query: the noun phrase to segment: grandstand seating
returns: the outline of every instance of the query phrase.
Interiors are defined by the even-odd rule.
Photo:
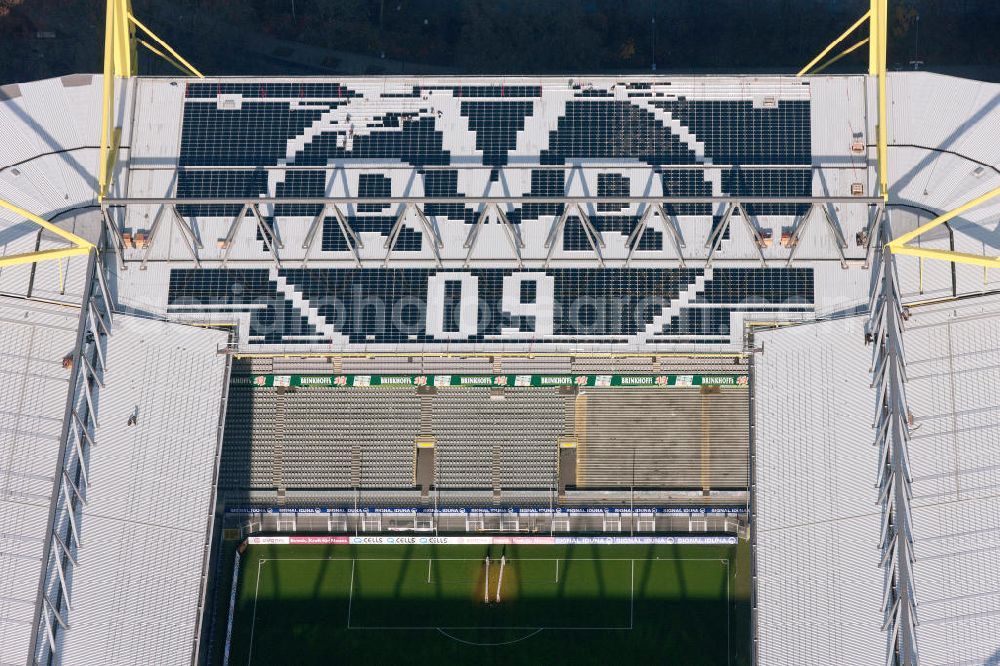
[[[224,436],[223,455],[220,463],[219,484],[224,487],[257,488],[270,488],[274,486],[272,475],[274,452],[275,431],[273,418],[278,394],[273,389],[253,389],[249,386],[231,385],[229,393]]]
[[[627,487],[730,488],[745,488],[747,484],[747,433],[748,395],[744,390],[718,390],[712,393],[694,387],[666,392],[645,389],[589,389],[581,397],[586,404],[577,408],[585,412],[586,427],[578,443],[578,479],[580,487]],[[632,455],[635,459],[633,477]]]
[[[354,90],[337,83],[297,82],[251,83],[188,83],[184,103],[177,192],[180,197],[255,197],[269,192],[278,197],[319,197],[327,191],[328,174],[323,168],[333,161],[367,161],[372,170],[358,173],[356,184],[358,196],[376,199],[347,213],[354,231],[375,231],[387,236],[394,217],[377,199],[398,193],[378,163],[404,163],[420,170],[423,190],[428,196],[456,198],[455,204],[429,204],[427,215],[473,223],[478,211],[462,202],[463,195],[480,193],[463,172],[466,155],[453,155],[445,135],[467,126],[483,166],[491,167],[489,182],[496,182],[513,152],[546,167],[563,166],[582,160],[625,161],[644,165],[670,196],[712,196],[713,186],[703,170],[682,167],[719,165],[722,180],[713,194],[806,196],[812,193],[810,100],[792,87],[771,105],[758,104],[749,90],[736,99],[724,83],[702,90],[704,97],[633,89],[623,96],[613,90],[549,84],[542,86],[445,86],[398,84]],[[563,170],[539,168],[530,172],[531,196],[562,197],[567,193],[567,175]],[[562,214],[562,205],[525,204],[507,211],[512,223]],[[630,179],[619,173],[605,173],[597,182],[597,196],[630,195]],[[180,208],[183,215],[233,217],[239,206],[191,205]],[[323,248],[329,251],[347,250],[334,218],[324,219]],[[801,207],[773,204],[750,207],[751,214],[793,215],[802,212]],[[714,212],[706,203],[670,206],[671,214],[709,216]],[[596,228],[631,230],[636,217],[627,215],[616,221],[597,216]],[[317,215],[317,206],[288,205],[276,207],[275,215]],[[265,168],[295,166],[272,182]],[[419,249],[412,231],[401,251]],[[597,213],[620,212],[618,206],[602,205]],[[640,250],[657,247],[655,233]],[[579,237],[572,234],[566,248],[574,250]],[[453,105],[439,98],[442,92],[459,102]],[[532,132],[526,121],[540,115]]]
[[[261,204],[265,229],[286,229],[295,242],[310,218],[323,214],[318,259],[353,262],[352,252],[362,244],[364,268],[284,268],[281,286],[262,268],[170,268],[169,314],[250,314],[249,345],[422,345],[445,342],[500,346],[505,328],[524,333],[515,342],[546,340],[534,317],[503,310],[503,281],[513,270],[474,266],[463,273],[477,278],[479,305],[489,307],[490,321],[459,337],[427,332],[420,307],[400,308],[401,327],[381,325],[364,305],[364,298],[380,298],[388,310],[403,302],[431,303],[429,277],[455,270],[371,265],[374,248],[385,248],[398,261],[431,259],[430,246],[452,261],[471,252],[465,226],[479,221],[483,206],[467,199],[485,194],[552,198],[553,202],[503,205],[505,218],[517,227],[525,258],[544,260],[549,247],[540,248],[549,228],[566,209],[560,198],[584,195],[598,200],[570,213],[552,247],[558,257],[575,263],[544,269],[554,285],[552,299],[563,306],[609,296],[626,301],[620,316],[603,316],[586,304],[580,326],[556,315],[550,342],[622,345],[736,345],[729,326],[733,315],[763,310],[797,316],[814,308],[812,268],[717,268],[701,295],[693,285],[702,272],[684,267],[630,268],[597,266],[596,254],[635,250],[643,259],[676,259],[664,230],[651,223],[628,245],[644,213],[638,205],[610,202],[610,198],[663,193],[663,197],[739,195],[784,197],[813,195],[811,82],[760,81],[753,86],[722,79],[692,88],[684,82],[583,83],[547,80],[540,85],[462,85],[360,79],[349,82],[189,82],[183,92],[176,194],[180,198],[356,196],[364,201],[342,206],[343,220],[364,244],[348,239],[332,211],[314,203]],[[679,225],[706,233],[720,227],[723,208],[706,203],[665,205],[666,215],[695,218]],[[789,224],[806,209],[797,204],[757,204],[744,207],[757,225],[759,216],[789,218],[762,222],[768,231]],[[432,227],[420,228],[411,218],[397,226],[403,208],[386,200],[405,195],[445,199],[420,205]],[[180,215],[229,221],[241,211],[239,204],[187,204],[178,207]],[[448,297],[461,291],[457,274],[444,284],[446,318],[459,310]],[[639,300],[660,297],[669,313],[634,313]],[[248,259],[271,259],[261,230],[257,228]],[[657,314],[665,314],[652,332],[644,330]],[[726,224],[721,241],[737,243]],[[394,239],[390,247],[370,235]],[[686,253],[707,244],[685,244]],[[587,226],[597,231],[599,249]]]
[[[636,453],[635,485],[641,487],[694,489],[746,487],[747,443],[746,434],[747,392],[741,389],[672,388],[668,390],[645,388],[590,388],[580,392],[552,389],[507,387],[499,395],[484,387],[451,387],[421,394],[415,387],[376,387],[281,389],[252,387],[237,383],[231,388],[219,485],[227,489],[289,489],[301,492],[355,488],[384,492],[414,488],[414,444],[424,436],[435,442],[434,486],[453,491],[545,491],[556,483],[558,443],[567,439],[578,440],[578,486],[582,488],[621,488],[633,484],[631,451]]]
[[[442,487],[542,488],[551,486],[554,482],[558,439],[563,430],[565,404],[563,397],[554,392],[535,389],[507,389],[502,400],[492,400],[487,388],[445,389],[435,396],[433,410],[433,431],[437,439],[436,458],[438,484]]]
[[[414,391],[403,389],[395,390],[388,401],[385,392],[360,388],[349,391],[315,388],[303,391],[279,393],[274,389],[252,389],[235,384],[231,390],[220,479],[220,486],[240,488],[326,488],[368,486],[382,488],[413,487],[413,448],[419,422],[419,402]]]

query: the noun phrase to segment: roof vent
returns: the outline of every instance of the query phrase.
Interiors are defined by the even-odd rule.
[[[762,105],[765,108],[777,108],[778,104],[776,98],[772,96],[768,96],[763,98]]]
[[[243,98],[241,94],[220,94],[217,99],[217,108],[221,110],[241,110]]]
[[[855,139],[851,144],[851,152],[855,154],[860,154],[864,153],[865,149],[865,145],[863,141],[859,139]]]
[[[850,192],[852,196],[860,196],[864,195],[864,187],[863,183],[856,182],[851,184]]]

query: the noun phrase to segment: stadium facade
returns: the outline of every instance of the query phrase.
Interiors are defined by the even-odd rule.
[[[915,639],[922,664],[991,663],[1000,633],[995,455],[1000,446],[997,396],[995,270],[901,256],[886,268],[880,244],[1000,184],[996,134],[1000,86],[923,73],[889,75],[888,204],[880,194],[875,155],[876,83],[869,76],[693,77],[222,79],[130,78],[116,81],[118,142],[110,187],[98,201],[102,77],[82,75],[0,87],[0,197],[92,242],[101,252],[0,268],[0,307],[10,379],[0,393],[4,450],[0,550],[0,663],[189,663],[207,660],[226,636],[214,605],[229,583],[216,575],[223,536],[257,533],[599,532],[605,535],[693,532],[749,537],[753,545],[753,657],[756,663],[882,663],[896,639],[884,611],[885,524],[876,403],[897,389],[870,343],[899,329],[905,350],[913,594],[918,614]],[[996,203],[980,206],[918,240],[922,247],[990,255],[996,243]],[[3,254],[64,249],[67,243],[1,208]],[[889,280],[906,321],[879,320],[869,299]]]

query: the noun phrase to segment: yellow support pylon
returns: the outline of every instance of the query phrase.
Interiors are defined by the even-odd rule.
[[[810,74],[818,74],[856,50],[869,43],[870,38],[864,38],[846,49],[819,67],[811,71]]]
[[[878,75],[879,69],[879,51],[881,43],[880,18],[881,16],[879,0],[870,0],[870,8],[868,14],[870,18],[869,31],[870,36],[869,49],[869,56],[868,75],[873,76]]]
[[[870,9],[797,74],[802,76],[810,72],[820,71],[867,42],[869,49],[868,74],[876,78],[877,111],[876,142],[879,193],[884,202],[888,203],[888,173],[887,56],[888,0],[870,0]],[[985,269],[1000,268],[1000,257],[933,249],[914,247],[908,243],[922,234],[987,201],[1000,195],[1000,186],[937,217],[929,222],[889,242],[887,246],[893,254],[916,256],[921,259],[920,278],[922,284],[922,261],[926,258],[981,266]],[[830,51],[858,28],[866,19],[869,25],[869,37],[851,46],[820,67],[815,67]]]
[[[100,157],[98,168],[98,201],[104,200],[112,181],[121,135],[121,127],[115,124],[115,102],[118,80],[134,77],[137,72],[136,50],[137,46],[136,28],[142,30],[174,57],[193,76],[203,78],[202,74],[137,19],[132,15],[131,0],[106,0],[105,43],[103,70],[103,92],[101,112]],[[0,257],[0,267],[49,260],[85,255],[94,249],[94,245],[82,238],[62,229],[38,216],[7,201],[0,200],[0,207],[5,208],[70,242],[72,246],[64,249],[47,250]],[[157,49],[150,47],[153,52],[163,56]]]
[[[85,239],[61,228],[42,218],[10,202],[0,199],[0,208],[5,208],[47,230],[71,243],[73,247],[31,252],[5,256],[0,257],[0,267],[57,259],[86,255],[94,249],[94,245]]]
[[[833,41],[810,62],[795,75],[798,76],[803,76],[810,72],[833,48],[857,30],[865,21],[869,19],[872,13],[871,10],[863,15],[837,38]],[[856,45],[849,50],[853,50],[858,47]]]
[[[204,78],[201,73],[132,14],[131,0],[106,0],[106,11],[104,67],[104,86],[101,117],[100,160],[98,171],[98,200],[104,200],[114,176],[114,167],[117,156],[122,128],[115,125],[115,103],[118,80],[134,77],[137,73],[137,44],[141,41],[151,52],[162,57],[184,73],[200,78]],[[162,47],[163,51],[136,37],[137,28]]]
[[[919,236],[980,205],[1000,195],[1000,186],[941,215],[911,231],[889,242],[887,246],[893,254],[901,254],[920,257],[981,266],[988,268],[1000,268],[1000,257],[980,255],[951,251],[914,247],[907,244]]]
[[[876,140],[879,193],[884,202],[888,202],[887,141],[886,62],[887,28],[887,12],[888,0],[870,0],[870,9],[824,49],[817,56],[798,72],[796,76],[803,76],[809,73],[817,73],[824,70],[832,64],[867,43],[869,47],[869,59],[868,74],[876,78],[878,109],[878,118],[876,126]],[[819,67],[816,66],[839,44],[868,21],[869,37],[852,45]]]
[[[876,57],[876,70],[878,93],[877,157],[879,177],[880,193],[884,202],[888,203],[887,127],[887,62],[886,58],[887,42],[887,8],[888,0],[871,0],[872,30],[872,42],[877,40]],[[869,70],[873,69],[870,61]]]

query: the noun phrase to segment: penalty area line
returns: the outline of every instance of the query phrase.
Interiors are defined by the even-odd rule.
[[[634,626],[634,559],[631,562],[630,597],[630,613],[629,630],[633,630]]]
[[[351,616],[353,600],[353,589],[355,574],[355,570],[356,560],[352,560],[352,566],[349,593],[349,598],[346,629],[351,629]]]
[[[247,665],[250,666],[252,658],[253,642],[256,620],[257,603],[261,571],[261,566],[267,559],[260,559],[258,562],[258,567],[257,578],[255,586],[255,593],[250,636],[249,641]]]

